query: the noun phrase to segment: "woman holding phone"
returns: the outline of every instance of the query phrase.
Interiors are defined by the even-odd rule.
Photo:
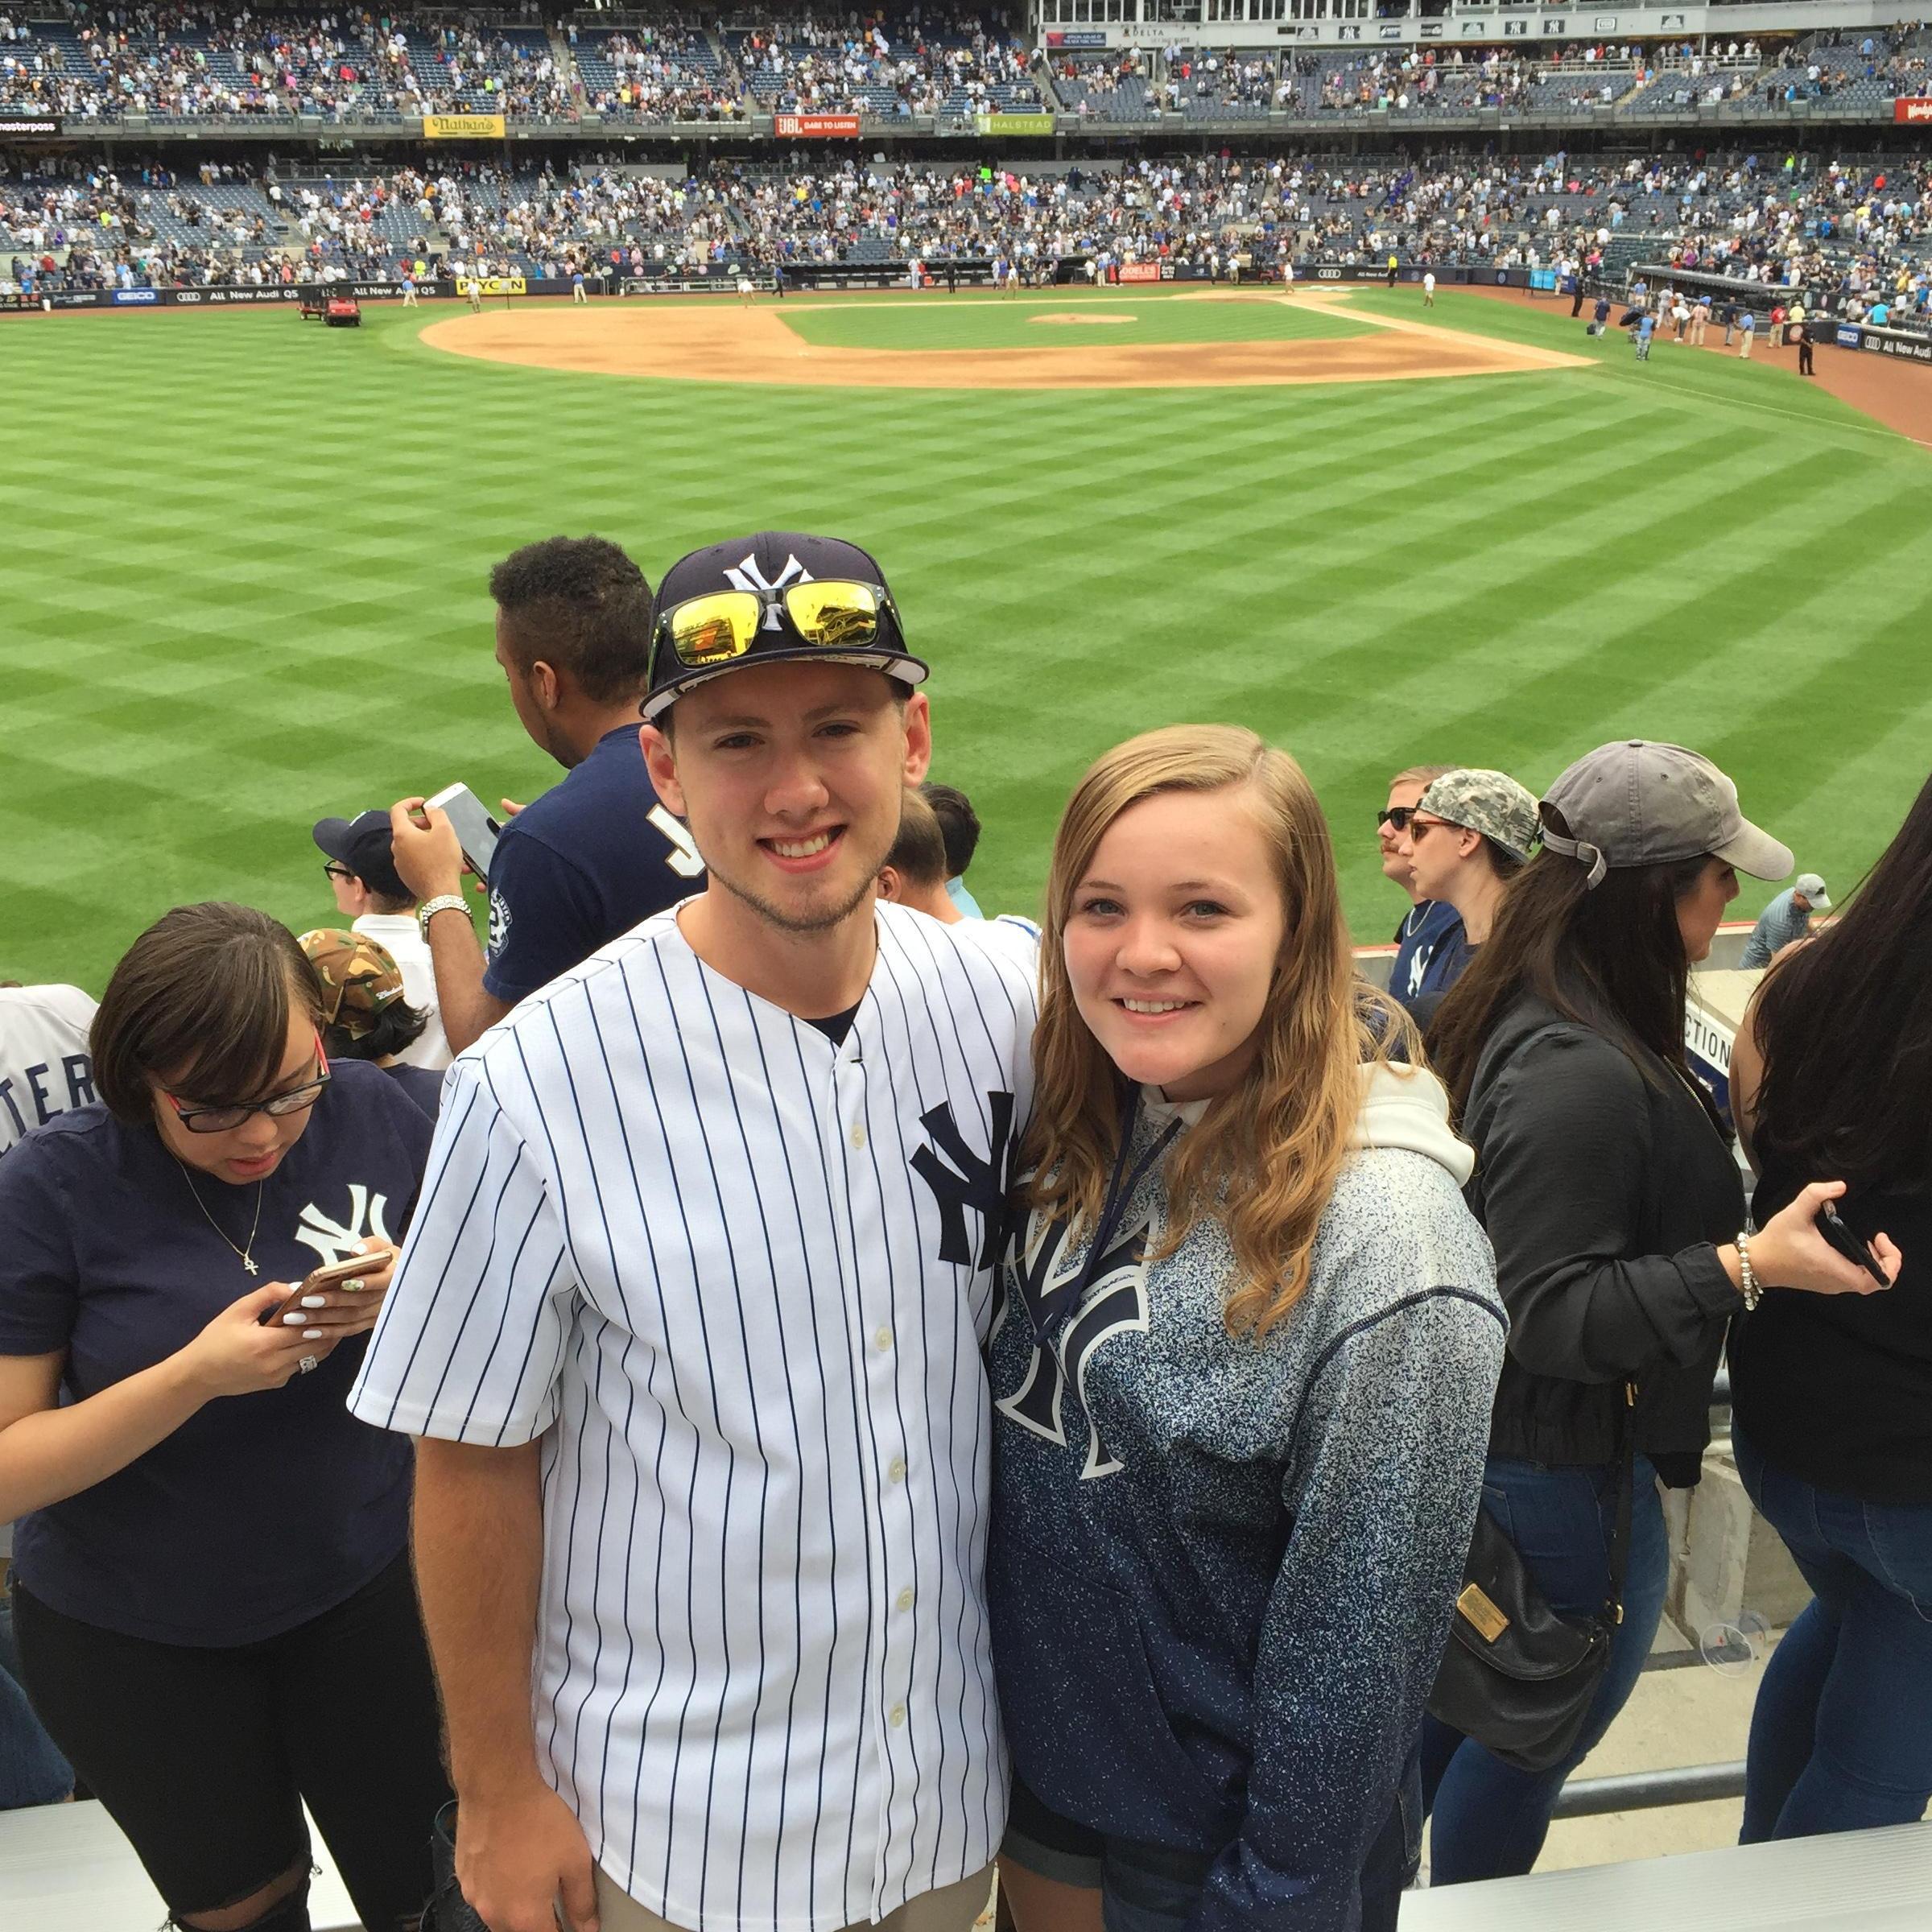
[[[1684,1018],[1689,968],[1706,956],[1742,872],[1770,881],[1791,872],[1791,852],[1742,815],[1736,786],[1710,760],[1675,745],[1631,740],[1600,746],[1562,772],[1539,804],[1542,849],[1505,891],[1490,937],[1441,1007],[1428,1042],[1477,1154],[1475,1201],[1489,1235],[1512,1327],[1491,1429],[1483,1505],[1554,1610],[1592,1617],[1618,1602],[1609,1653],[1580,1733],[1566,1759],[1542,1772],[1522,1769],[1432,1715],[1423,1726],[1423,1788],[1431,1806],[1431,1886],[1527,1873],[1539,1857],[1562,1785],[1608,1730],[1633,1691],[1662,1614],[1670,1555],[1659,1486],[1687,1489],[1699,1481],[1715,1370],[1729,1323],[1772,1287],[1857,1297],[1883,1285],[1835,1253],[1814,1223],[1834,1185],[1802,1187],[1755,1232],[1749,1228],[1730,1137],[1685,1061]]]
[[[175,910],[139,937],[114,971],[93,1027],[97,1103],[57,1117],[0,1162],[0,1520],[19,1516],[12,1587],[24,1683],[47,1731],[130,1839],[177,1924],[194,1932],[305,1932],[310,1854],[301,1806],[312,1811],[369,1932],[412,1925],[429,1892],[428,1835],[447,1790],[439,1762],[436,1703],[405,1552],[411,1477],[409,1443],[353,1419],[344,1406],[428,1154],[430,1121],[378,1067],[326,1059],[317,983],[292,935],[262,914],[211,903]],[[350,1278],[305,1292],[305,1277],[341,1263]]]
[[[1815,1595],[1772,1653],[1752,1711],[1742,1835],[1744,1843],[1913,1822],[1932,1799],[1932,782],[1926,782],[1889,846],[1831,929],[1784,953],[1769,971],[1735,1042],[1731,1082],[1740,1136],[1760,1177],[1752,1205],[1760,1224],[1770,1222],[1818,1171],[1843,1182],[1841,1238],[1897,1278],[1890,1293],[1823,1298],[1773,1291],[1734,1327],[1730,1345],[1736,1465],[1752,1500],[1782,1538]]]
[[[1080,782],[1059,825],[1049,882],[1034,1123],[990,1364],[997,1413],[989,1587],[1001,1704],[1018,1780],[1001,1880],[1018,1932],[1229,1932],[1302,1925],[1393,1927],[1420,1827],[1414,1798],[1398,1803],[1468,1550],[1505,1330],[1486,1246],[1459,1192],[1471,1169],[1433,1075],[1389,1065],[1391,1046],[1415,1047],[1407,1020],[1355,979],[1326,822],[1295,762],[1242,729],[1184,726],[1147,733],[1104,756]]]

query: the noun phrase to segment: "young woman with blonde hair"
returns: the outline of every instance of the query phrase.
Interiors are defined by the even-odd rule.
[[[1393,1926],[1420,1822],[1396,1800],[1445,1637],[1479,1497],[1484,1441],[1505,1338],[1488,1251],[1458,1191],[1471,1170],[1434,1077],[1390,1065],[1391,1047],[1415,1048],[1406,1020],[1354,976],[1326,823],[1295,761],[1234,727],[1178,727],[1142,735],[1102,757],[1075,789],[1055,840],[1043,944],[1036,1103],[1013,1251],[992,1344],[997,1503],[989,1573],[1000,1692],[1018,1782],[1002,1883],[1019,1932],[1092,1924],[1095,1888],[1108,1932]]]

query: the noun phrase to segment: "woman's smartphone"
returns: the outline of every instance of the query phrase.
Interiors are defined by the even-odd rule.
[[[1840,1218],[1833,1203],[1827,1201],[1816,1220],[1817,1228],[1826,1241],[1845,1258],[1865,1269],[1882,1286],[1890,1286],[1889,1279],[1867,1244],[1859,1239]]]
[[[282,1302],[258,1318],[262,1326],[280,1323],[286,1315],[298,1309],[302,1298],[335,1287],[367,1274],[380,1271],[394,1259],[395,1250],[384,1248],[340,1262],[324,1265],[312,1270]]]

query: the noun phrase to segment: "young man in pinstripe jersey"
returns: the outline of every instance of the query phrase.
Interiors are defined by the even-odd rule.
[[[981,1355],[1009,1166],[1030,1104],[1033,990],[1026,973],[907,909],[874,903],[874,879],[930,753],[927,703],[877,565],[849,544],[772,533],[694,553],[663,584],[642,741],[654,782],[707,861],[707,890],[622,937],[525,1002],[456,1061],[412,1236],[351,1404],[365,1419],[419,1436],[415,1559],[447,1712],[464,1890],[493,1932],[832,1932],[877,1922],[903,1932],[965,1932],[985,1903],[1007,1801],[982,1598],[989,1410]]]

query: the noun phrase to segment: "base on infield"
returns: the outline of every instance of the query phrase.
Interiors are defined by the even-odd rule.
[[[983,390],[1275,386],[1387,381],[1530,372],[1591,366],[1589,358],[1352,311],[1364,332],[1347,338],[906,351],[808,345],[786,326],[778,303],[751,307],[643,302],[619,305],[529,308],[462,316],[427,327],[420,338],[434,349],[466,357],[576,372],[736,384]],[[793,301],[783,305],[794,312],[846,304]],[[1300,308],[1307,298],[1276,295],[1257,299]],[[1106,320],[1062,311],[1036,320]]]

